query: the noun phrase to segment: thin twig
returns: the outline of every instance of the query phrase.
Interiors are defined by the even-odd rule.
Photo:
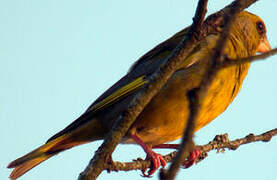
[[[217,135],[214,139],[207,144],[198,146],[197,147],[200,151],[202,156],[199,158],[198,162],[202,161],[208,152],[209,152],[213,150],[224,150],[222,149],[227,148],[230,150],[234,150],[238,149],[241,145],[257,142],[261,141],[262,142],[268,142],[270,141],[272,137],[277,135],[277,128],[276,128],[259,135],[250,134],[242,138],[241,138],[231,141],[228,138],[228,134],[221,135]],[[109,171],[124,171],[137,170],[141,170],[146,167],[147,168],[151,167],[151,161],[149,160],[136,160],[133,162],[116,162],[115,161],[113,165],[107,165],[106,168]],[[163,156],[166,161],[170,162],[176,157],[177,151],[175,151]]]
[[[127,132],[129,128],[143,109],[150,101],[159,91],[171,76],[186,58],[190,53],[196,45],[197,40],[189,33],[180,43],[174,50],[168,58],[163,66],[153,74],[148,77],[149,83],[136,95],[134,99],[129,106],[116,121],[116,122],[112,129],[108,134],[104,140],[103,144],[99,147],[90,163],[86,168],[79,176],[78,180],[91,180],[96,179],[105,168],[105,164],[108,158],[110,157],[116,146]]]
[[[108,134],[105,139],[103,143],[98,149],[89,164],[84,171],[79,176],[79,180],[89,180],[96,179],[104,169],[107,160],[114,150],[116,146],[127,132],[129,128],[139,114],[152,98],[158,92],[171,76],[182,62],[182,60],[186,58],[195,46],[196,40],[189,37],[185,37],[183,41],[172,54],[167,61],[168,62],[155,73],[149,77],[149,84],[138,93],[135,98],[130,105],[119,118],[112,129]]]
[[[193,18],[193,23],[191,27],[191,32],[195,33],[197,39],[197,37],[198,37],[201,30],[202,25],[204,21],[206,13],[207,13],[207,8],[208,0],[199,0],[196,11],[195,16]]]
[[[217,68],[223,68],[235,65],[238,65],[251,62],[256,61],[263,60],[267,58],[276,54],[277,54],[277,48],[276,48],[272,49],[272,50],[262,54],[252,56],[244,58],[238,59],[231,59],[225,58],[224,61],[219,64]]]
[[[191,100],[190,103],[190,107],[191,111],[184,133],[179,150],[175,159],[172,163],[167,171],[164,170],[160,172],[160,179],[165,180],[169,180],[173,179],[176,175],[183,160],[183,157],[187,156],[191,151],[193,147],[193,139],[192,141],[194,126],[194,117],[197,116],[198,112],[196,111],[199,110],[191,107],[197,106],[195,101]],[[193,23],[189,31],[189,32],[194,33],[194,34],[197,38],[201,29],[201,25],[203,24],[206,12],[207,12],[207,6],[208,0],[199,0],[197,8],[195,15],[193,19]],[[189,100],[193,95],[189,94],[188,95]]]

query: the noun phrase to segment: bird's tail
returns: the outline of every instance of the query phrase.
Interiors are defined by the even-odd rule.
[[[61,136],[51,141],[50,141],[36,149],[29,153],[11,162],[8,166],[8,168],[14,168],[11,174],[10,175],[10,180],[14,180],[26,173],[28,171],[42,162],[55,155],[62,151],[81,144],[88,143],[85,141],[81,141],[75,142],[77,141],[72,141],[69,135],[65,134]]]

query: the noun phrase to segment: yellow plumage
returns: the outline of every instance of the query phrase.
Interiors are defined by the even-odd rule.
[[[11,179],[15,179],[43,161],[60,152],[75,146],[104,138],[106,134],[112,126],[114,121],[126,108],[134,96],[147,82],[146,77],[157,69],[163,61],[179,43],[186,33],[186,28],[159,45],[142,57],[135,63],[127,74],[113,86],[109,89],[90,106],[85,113],[63,130],[49,139],[46,144],[24,156],[10,163],[8,167],[14,169],[10,177]],[[208,62],[209,58],[204,58],[212,54],[220,33],[216,34],[211,34],[197,44],[194,50],[173,75],[162,89],[151,101],[145,108],[136,120],[122,140],[122,143],[137,143],[141,145],[149,156],[152,152],[151,147],[180,138],[187,121],[189,111],[188,107],[187,92],[193,88],[198,87],[206,72]],[[239,91],[249,68],[249,63],[235,66],[222,69],[218,72],[208,89],[205,97],[202,97],[201,101],[202,107],[198,118],[196,122],[196,131],[206,125],[224,111],[233,100]],[[266,37],[266,30],[263,21],[257,16],[245,11],[239,14],[234,23],[223,54],[231,59],[241,58],[254,55],[258,52],[264,52],[269,51],[270,47]]]

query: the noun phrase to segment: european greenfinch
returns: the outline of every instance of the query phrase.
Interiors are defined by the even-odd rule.
[[[94,141],[103,139],[109,131],[117,118],[126,109],[133,98],[144,85],[148,83],[147,76],[159,68],[166,58],[179,43],[186,34],[187,30],[186,28],[154,48],[143,56],[132,66],[127,74],[117,82],[102,95],[76,120],[64,129],[53,136],[43,145],[24,156],[17,159],[9,164],[7,168],[14,168],[10,176],[11,179],[16,179],[40,163],[57,154],[72,147]],[[159,92],[154,97],[137,118],[121,141],[121,143],[130,143],[139,144],[147,154],[147,158],[151,160],[153,165],[146,176],[152,175],[160,165],[165,166],[166,162],[161,155],[154,152],[151,148],[158,147],[163,147],[163,144],[180,138],[186,125],[189,113],[187,94],[189,90],[198,87],[207,70],[208,56],[212,54],[221,31],[217,33],[210,34],[198,43],[190,55],[184,60],[182,64]],[[241,65],[232,66],[219,70],[208,88],[205,96],[200,100],[202,105],[196,123],[195,132],[206,125],[223,112],[233,100],[239,91],[243,81],[248,71],[250,63],[240,64]],[[264,22],[257,16],[243,10],[234,21],[224,51],[224,55],[230,59],[242,58],[254,55],[258,52],[266,52],[271,49],[266,36],[266,28]]]

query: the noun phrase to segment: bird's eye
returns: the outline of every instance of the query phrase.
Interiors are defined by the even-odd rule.
[[[266,31],[265,28],[264,23],[260,21],[259,20],[256,24],[257,29],[260,34],[266,33],[264,32]]]

